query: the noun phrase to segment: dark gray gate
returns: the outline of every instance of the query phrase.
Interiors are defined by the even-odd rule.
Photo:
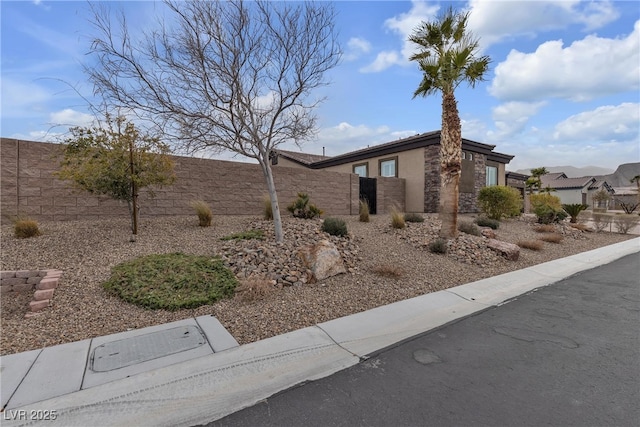
[[[376,183],[376,178],[371,178],[359,177],[359,199],[366,201],[369,207],[369,214],[377,214]]]

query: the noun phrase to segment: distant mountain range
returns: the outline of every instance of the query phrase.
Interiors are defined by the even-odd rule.
[[[640,162],[628,163],[619,165],[615,171],[608,169],[594,166],[590,166],[578,168],[570,166],[547,167],[548,173],[557,173],[564,172],[567,177],[571,178],[587,176],[592,176],[598,180],[605,180],[613,187],[634,187],[635,183],[629,182],[632,178],[640,174]],[[530,175],[530,169],[521,169],[514,172],[522,174]]]
[[[634,177],[640,175],[640,162],[635,163],[629,163],[620,165],[617,169],[613,174],[609,174],[597,176],[593,176],[598,180],[604,180],[608,183],[613,187],[633,187],[637,185],[629,181]]]

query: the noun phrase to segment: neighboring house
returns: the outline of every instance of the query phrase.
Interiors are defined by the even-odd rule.
[[[439,203],[440,179],[439,147],[440,139],[440,131],[433,131],[343,154],[331,157],[275,149],[272,161],[274,165],[290,167],[301,167],[313,169],[324,169],[357,174],[362,178],[393,177],[405,179],[405,211],[410,212],[437,212]],[[482,143],[462,138],[462,163],[459,189],[460,199],[459,212],[477,212],[477,194],[482,187],[490,185],[506,185],[505,165],[509,163],[513,156],[492,151],[496,146]]]
[[[593,195],[603,189],[608,192],[612,197],[615,191],[606,181],[601,180],[597,180],[593,177],[589,176],[585,177],[569,178],[563,172],[558,173],[549,173],[541,177],[542,186],[541,191],[548,187],[554,190],[552,194],[560,198],[562,204],[577,204],[581,203],[591,206],[593,205]]]

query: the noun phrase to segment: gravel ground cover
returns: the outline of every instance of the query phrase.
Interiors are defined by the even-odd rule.
[[[277,245],[273,240],[272,224],[257,217],[243,216],[214,217],[213,227],[200,228],[195,217],[142,218],[137,242],[130,244],[127,218],[93,221],[47,222],[40,223],[43,236],[27,239],[16,239],[10,226],[2,226],[1,270],[59,269],[65,271],[50,307],[39,315],[29,319],[23,318],[33,294],[12,292],[1,294],[1,329],[0,354],[8,354],[130,330],[202,315],[215,315],[241,344],[251,342],[397,301],[440,290],[626,240],[636,236],[613,233],[593,233],[576,230],[565,224],[556,226],[556,231],[564,236],[560,243],[544,243],[541,251],[522,249],[519,261],[507,261],[486,248],[484,237],[465,234],[450,242],[447,256],[428,252],[427,244],[437,238],[439,223],[435,215],[425,214],[425,223],[410,223],[402,230],[391,229],[389,215],[372,216],[370,223],[360,223],[357,216],[342,217],[347,223],[350,236],[346,238],[330,236],[320,231],[321,220],[284,219],[285,242]],[[239,278],[258,275],[271,280],[275,289],[259,301],[248,302],[234,298],[198,308],[173,311],[143,309],[107,295],[101,285],[109,276],[111,268],[117,264],[143,255],[172,252],[221,256]],[[296,255],[298,248],[327,238],[338,246],[349,272],[314,283]],[[502,221],[496,233],[498,239],[512,243],[540,238],[533,217]],[[221,237],[252,229],[263,229],[266,235],[266,240],[238,240],[222,241]],[[399,278],[381,274],[390,269],[400,273]],[[460,221],[472,221],[475,216],[462,214]]]

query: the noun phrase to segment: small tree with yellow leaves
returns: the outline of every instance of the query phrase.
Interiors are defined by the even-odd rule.
[[[169,146],[163,143],[157,138],[142,133],[130,122],[121,116],[114,118],[107,115],[104,127],[76,127],[70,129],[72,136],[66,140],[59,172],[55,174],[59,179],[71,181],[76,187],[96,195],[105,195],[114,199],[126,201],[128,206],[131,218],[132,242],[137,234],[138,202],[138,191],[146,187],[151,197],[155,196],[150,186],[170,185],[175,181],[174,164],[168,155],[170,151]]]

